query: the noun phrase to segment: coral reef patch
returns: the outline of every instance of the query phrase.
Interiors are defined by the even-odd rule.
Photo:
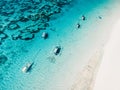
[[[5,63],[8,59],[6,56],[1,54],[0,57],[0,67],[2,64],[6,64]]]
[[[57,14],[59,14],[63,12],[63,8],[65,5],[69,5],[72,1],[73,0],[3,0],[1,1],[0,2],[0,31],[3,31],[1,32],[0,33],[0,41],[1,45],[2,43],[8,36],[13,40],[18,40],[18,39],[26,41],[26,40],[30,40],[34,38],[35,38],[35,34],[39,32],[41,30],[46,30],[47,27],[49,27],[49,22],[53,16],[54,17]],[[9,30],[10,34],[6,32]]]

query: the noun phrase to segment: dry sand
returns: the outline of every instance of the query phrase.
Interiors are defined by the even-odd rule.
[[[99,71],[96,78],[95,85],[93,90],[120,90],[120,39],[119,41],[120,37],[120,20],[117,22],[116,22],[112,33],[109,41],[104,48],[104,52],[103,59],[100,66]]]
[[[79,74],[77,78],[76,77],[76,81],[72,87],[72,89],[70,90],[93,90],[94,81],[95,81],[96,74],[98,70],[99,65],[100,65],[103,54],[103,48],[102,48],[98,50],[97,50],[93,56],[91,58],[88,63]]]

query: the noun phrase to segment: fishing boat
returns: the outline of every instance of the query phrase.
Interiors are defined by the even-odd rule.
[[[85,20],[86,18],[83,14],[82,16],[82,20]]]
[[[22,68],[22,72],[26,73],[30,71],[32,66],[33,66],[34,63],[32,62],[33,63],[28,63]]]
[[[47,39],[48,37],[48,33],[47,32],[43,32],[42,34],[42,38]]]
[[[53,51],[55,55],[58,55],[60,53],[61,47],[60,46],[56,46],[54,49],[54,51]]]

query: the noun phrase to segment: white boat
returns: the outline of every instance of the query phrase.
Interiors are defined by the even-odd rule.
[[[78,22],[77,27],[78,28],[80,28],[80,24]]]
[[[33,62],[31,63],[25,64],[27,65],[22,68],[22,72],[26,73],[30,71],[32,66],[34,63]]]
[[[84,15],[82,15],[82,20],[85,20],[86,19]]]
[[[56,46],[54,49],[54,51],[53,51],[55,55],[58,55],[60,53],[61,47],[60,46]]]
[[[43,32],[42,34],[42,38],[47,39],[48,37],[48,33],[47,32]]]

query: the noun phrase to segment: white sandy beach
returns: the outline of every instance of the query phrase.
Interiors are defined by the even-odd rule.
[[[94,83],[97,71],[98,71],[99,65],[100,65],[103,54],[103,48],[100,49],[95,52],[95,53],[90,59],[88,63],[80,73],[79,73],[77,78],[76,79],[75,83],[73,85],[71,90],[92,90],[93,88]]]
[[[99,72],[98,73],[97,78],[95,82],[95,85],[94,90],[120,90],[120,69],[119,71],[120,67],[120,39],[119,41],[120,37],[120,19],[117,23],[116,21],[115,27],[114,25],[113,31],[110,38],[109,42],[107,44],[104,49],[104,54],[102,62],[100,66]]]

